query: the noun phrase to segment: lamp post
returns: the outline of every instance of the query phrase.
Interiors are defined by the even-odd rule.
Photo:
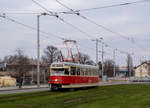
[[[40,16],[45,15],[50,15],[46,13],[42,13],[39,15],[37,15],[37,87],[40,88],[40,23],[39,22]]]

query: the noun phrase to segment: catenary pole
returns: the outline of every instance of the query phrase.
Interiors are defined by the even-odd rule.
[[[102,60],[102,77],[103,79],[104,71],[104,47],[102,42],[102,58],[101,56]]]
[[[41,15],[37,15],[37,87],[40,88],[40,31],[39,33],[40,29],[39,19]]]
[[[114,66],[113,69],[113,75],[115,78],[116,74],[116,65],[115,60],[116,56],[115,58],[116,54],[116,49],[114,49],[113,52]]]
[[[37,15],[37,87],[40,88],[40,16],[45,15],[50,15],[46,13],[42,13],[39,15]]]
[[[96,63],[98,66],[98,39],[96,37]]]

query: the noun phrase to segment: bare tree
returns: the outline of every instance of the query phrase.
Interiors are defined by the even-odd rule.
[[[79,63],[82,64],[94,65],[93,59],[92,61],[89,56],[89,55],[81,53],[79,53]],[[78,54],[75,54],[76,57]]]
[[[25,76],[28,74],[29,74],[29,69],[27,68],[28,67],[26,66],[30,64],[29,59],[28,57],[24,55],[24,53],[21,49],[17,49],[16,54],[9,56],[5,57],[4,60],[6,63],[14,66],[13,70],[15,71],[10,73],[10,74],[17,79],[17,81],[19,84],[19,88],[23,87],[22,86],[23,81]]]
[[[107,75],[109,77],[113,77],[113,73],[114,61],[112,60],[106,60],[104,63],[104,75]]]
[[[52,63],[58,61],[60,61],[61,60],[60,55],[60,51],[54,46],[47,46],[44,50],[44,55],[42,57],[42,63],[46,66],[50,66],[51,64]]]

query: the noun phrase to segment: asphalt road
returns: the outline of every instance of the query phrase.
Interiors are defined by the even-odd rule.
[[[0,95],[8,94],[21,93],[31,92],[40,91],[45,91],[49,90],[48,86],[47,88],[32,88],[34,89],[31,88],[23,89],[9,90],[2,90],[0,91]]]

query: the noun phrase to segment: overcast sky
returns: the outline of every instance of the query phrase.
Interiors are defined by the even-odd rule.
[[[134,65],[138,65],[140,60],[149,60],[150,58],[150,42],[150,2],[142,3],[124,6],[118,7],[108,8],[83,12],[81,14],[89,18],[97,23],[102,25],[116,32],[126,36],[128,38],[133,39],[136,44],[134,44],[127,40],[117,35],[107,31],[81,18],[76,15],[69,15],[59,14],[64,20],[76,26],[89,35],[90,37],[67,25],[56,18],[52,16],[40,16],[40,29],[48,33],[50,35],[43,34],[41,33],[40,41],[41,45],[41,54],[43,53],[43,49],[48,45],[54,45],[60,48],[62,44],[62,40],[61,40],[54,35],[57,35],[63,38],[70,39],[75,39],[78,41],[79,51],[89,55],[95,61],[95,42],[90,40],[93,39],[103,37],[103,41],[112,47],[104,47],[105,53],[105,57],[104,55],[105,60],[113,58],[113,49],[111,48],[116,48],[120,50],[125,52],[134,53],[133,58]],[[2,18],[0,18],[0,36],[1,34],[0,43],[0,59],[7,55],[14,54],[17,47],[18,48],[22,48],[29,57],[36,57],[36,31],[22,26],[15,23]],[[37,14],[11,14],[14,13],[36,13],[45,12],[44,10],[30,0],[10,0],[0,0],[0,13],[6,13],[6,17],[7,16],[20,22],[34,27],[36,28],[37,20]],[[123,3],[128,2],[132,2],[136,0],[93,0],[59,0],[63,3],[75,10],[89,8],[104,6]],[[63,7],[54,0],[35,0],[46,8],[51,11],[56,12],[69,11]],[[122,54],[117,51],[116,54],[116,65],[126,65],[126,55]],[[101,53],[99,53],[99,60],[101,60]],[[101,44],[99,44],[99,50],[101,50]]]

